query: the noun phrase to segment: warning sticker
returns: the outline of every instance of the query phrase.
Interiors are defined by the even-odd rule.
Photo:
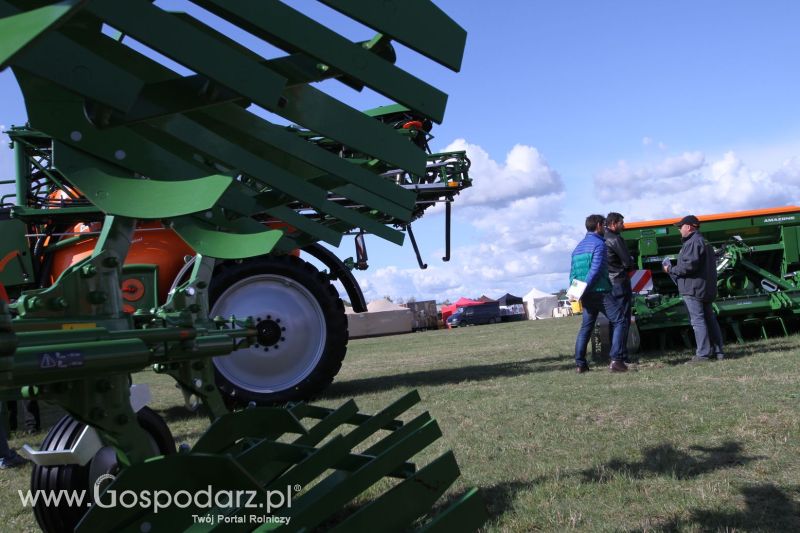
[[[84,357],[83,352],[77,351],[69,351],[67,352],[44,352],[39,355],[39,365],[40,369],[61,369],[84,366]]]

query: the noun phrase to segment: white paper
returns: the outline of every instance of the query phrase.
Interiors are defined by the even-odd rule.
[[[585,282],[575,279],[572,283],[568,289],[566,294],[569,299],[574,300],[580,300],[587,286]]]

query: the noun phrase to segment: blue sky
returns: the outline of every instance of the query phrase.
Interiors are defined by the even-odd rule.
[[[800,114],[795,103],[800,85],[800,49],[795,41],[800,2],[674,1],[577,2],[439,0],[435,2],[469,32],[463,70],[456,75],[407,50],[400,50],[399,64],[451,95],[444,123],[434,129],[433,149],[466,148],[473,161],[474,188],[463,193],[454,204],[453,262],[443,265],[443,216],[431,213],[414,226],[429,270],[418,271],[410,244],[399,247],[368,237],[371,269],[358,275],[369,297],[456,299],[460,296],[523,294],[534,287],[554,292],[566,284],[570,250],[583,234],[583,218],[592,212],[622,211],[628,221],[794,204],[800,202]],[[286,2],[322,20],[352,39],[367,39],[372,33],[310,0]],[[7,72],[0,75],[0,124],[7,125],[25,120],[14,78]],[[356,94],[328,83],[322,87],[362,109],[386,102],[373,93]],[[13,175],[9,150],[0,150],[0,177]],[[353,253],[349,238],[338,254],[344,257]],[[184,5],[176,1],[160,5]]]

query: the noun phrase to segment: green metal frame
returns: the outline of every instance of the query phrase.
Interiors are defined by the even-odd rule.
[[[466,33],[428,0],[382,3],[324,1],[379,33],[369,40],[352,42],[278,1],[193,2],[286,52],[285,57],[263,58],[202,21],[183,13],[170,13],[147,0],[66,0],[52,5],[44,1],[0,0],[0,68],[12,67],[25,98],[31,128],[11,133],[17,148],[17,201],[5,226],[19,234],[20,221],[37,233],[56,222],[103,221],[93,255],[65,270],[52,286],[23,291],[9,309],[0,304],[0,395],[33,397],[57,403],[79,420],[95,428],[104,444],[115,447],[122,471],[107,490],[219,488],[252,489],[263,504],[274,487],[302,485],[291,508],[292,530],[313,529],[367,492],[369,501],[335,525],[338,531],[369,531],[377,524],[432,531],[477,529],[486,519],[486,511],[474,490],[450,504],[433,520],[423,518],[459,474],[451,452],[417,471],[410,459],[442,434],[427,412],[405,423],[397,418],[420,399],[413,392],[372,417],[360,413],[352,400],[334,411],[303,404],[228,412],[215,386],[211,359],[255,342],[256,331],[251,317],[208,318],[208,289],[215,260],[282,252],[319,240],[337,245],[343,234],[358,229],[401,244],[404,234],[388,225],[407,226],[433,201],[450,199],[470,183],[465,154],[427,154],[430,124],[443,119],[447,95],[394,65],[393,38],[451,70],[460,68]],[[155,457],[131,407],[128,374],[148,366],[172,376],[185,391],[199,396],[213,423],[193,448],[171,457]],[[138,220],[160,220],[175,230],[198,254],[188,280],[173,291],[164,305],[125,314],[120,289],[123,266]],[[81,531],[197,530],[186,510],[171,508],[160,512],[92,506],[77,528]],[[331,78],[357,90],[366,86],[395,102],[381,111],[361,113],[310,84]],[[128,44],[129,36],[194,73],[184,77]],[[281,127],[250,111],[250,106],[259,106],[301,127]],[[380,497],[373,497],[374,485],[384,478],[401,480]],[[279,220],[290,226],[280,230],[264,227],[265,220]],[[270,530],[274,525],[237,525],[242,530]],[[8,271],[8,282],[21,284],[19,273]],[[50,196],[57,190],[69,197],[63,202]],[[241,516],[245,509],[228,509],[225,514]],[[27,249],[24,236],[11,245]],[[370,438],[368,449],[353,451]],[[336,436],[346,424],[356,427]]]

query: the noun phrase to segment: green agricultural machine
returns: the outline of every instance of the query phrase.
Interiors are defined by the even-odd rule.
[[[727,337],[742,343],[748,337],[766,337],[797,332],[800,325],[800,207],[788,206],[779,208],[701,216],[701,233],[714,247],[717,256],[718,294],[713,306],[720,324]],[[674,224],[678,219],[626,224],[623,236],[639,268],[652,271],[653,289],[634,296],[633,307],[635,327],[631,337],[640,337],[642,346],[662,349],[671,344],[692,345],[692,335],[688,314],[675,284],[662,269],[662,261],[669,260],[674,263],[681,247],[681,236]]]
[[[438,201],[449,202],[469,181],[465,154],[431,154],[428,145],[432,123],[443,119],[447,95],[395,65],[395,41],[453,71],[460,68],[466,33],[430,1],[319,0],[327,6],[379,33],[355,43],[278,0],[241,1],[193,0],[184,12],[171,12],[148,0],[0,1],[0,69],[11,67],[23,92],[30,125],[10,132],[18,159],[14,202],[3,199],[0,311],[0,389],[4,398],[33,398],[59,405],[69,413],[50,430],[39,450],[24,450],[33,463],[32,491],[84,491],[87,500],[38,501],[33,511],[44,531],[252,531],[371,530],[470,531],[483,525],[487,512],[474,488],[436,504],[460,473],[451,451],[419,468],[410,460],[442,434],[430,414],[403,415],[420,400],[414,391],[372,416],[360,412],[352,400],[333,410],[298,402],[268,408],[246,393],[272,392],[260,382],[247,389],[247,372],[263,377],[281,369],[280,353],[296,339],[311,338],[309,368],[325,357],[331,337],[346,340],[346,322],[340,321],[341,303],[328,282],[367,262],[361,239],[366,232],[399,244],[426,207]],[[167,424],[147,406],[148,387],[131,383],[131,374],[148,367],[172,377],[187,396],[197,398],[209,415],[210,427],[193,445],[176,446]],[[370,88],[393,102],[377,111],[359,112],[314,85],[328,79],[356,90]],[[357,234],[358,258],[339,264],[315,248],[321,241],[337,247],[345,234]],[[222,362],[243,353],[260,361],[231,378]],[[297,250],[319,255],[332,271],[326,276],[301,262]],[[178,257],[182,263],[174,277],[159,270],[161,256]],[[343,353],[340,339],[332,365],[338,370]],[[281,51],[267,58],[265,45]]]

